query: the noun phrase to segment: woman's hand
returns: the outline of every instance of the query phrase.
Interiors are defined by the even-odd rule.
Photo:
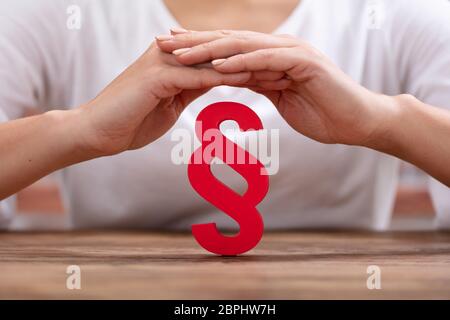
[[[224,74],[233,74],[241,72],[264,72],[282,73],[278,80],[263,80],[245,84],[247,87],[266,96],[273,102],[287,122],[297,131],[311,138],[324,143],[339,143],[353,145],[369,145],[381,135],[386,134],[387,123],[397,115],[396,100],[392,98],[374,93],[359,85],[343,72],[325,56],[307,43],[289,36],[276,36],[251,32],[229,31],[213,31],[209,32],[190,32],[172,35],[157,43],[164,52],[173,52],[178,62],[187,65],[192,65],[211,61],[214,69]]]
[[[300,40],[287,36],[275,36],[251,32],[227,31],[214,31],[210,32],[186,32],[173,34],[171,38],[157,43],[164,52],[173,52],[178,62],[187,65],[191,65],[211,61],[215,70],[225,74],[232,74],[238,72],[262,72],[283,73],[269,80],[252,81],[245,84],[248,88],[265,95],[275,104],[281,114],[294,129],[308,137],[324,143],[337,143],[364,146],[393,155],[414,164],[445,184],[450,187],[450,168],[447,163],[450,158],[450,149],[447,142],[450,138],[450,112],[423,103],[409,95],[390,97],[369,91],[351,79],[326,57],[308,44]]]
[[[177,62],[173,55],[162,52],[156,45],[152,45],[141,57],[118,77],[92,101],[78,108],[65,111],[52,111],[36,116],[0,124],[0,164],[0,200],[13,194],[53,171],[81,162],[103,156],[111,155],[145,146],[163,135],[175,122],[185,107],[193,100],[213,87],[220,85],[240,86],[258,79],[274,79],[272,72],[253,73],[248,72],[227,74],[219,72],[211,68],[187,67]]]
[[[93,100],[78,109],[81,129],[82,143],[93,157],[116,154],[128,150],[140,148],[157,139],[170,129],[188,104],[214,86],[223,85],[241,85],[249,81],[252,74],[248,72],[224,74],[211,69],[186,67],[177,62],[173,55],[162,52],[156,45],[152,45],[136,62],[127,69]]]

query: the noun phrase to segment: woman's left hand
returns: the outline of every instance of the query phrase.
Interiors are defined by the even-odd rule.
[[[262,94],[271,100],[291,127],[306,136],[324,143],[339,143],[351,145],[360,145],[372,147],[380,139],[380,135],[387,135],[390,121],[398,116],[397,99],[369,91],[351,79],[323,54],[304,41],[288,36],[277,36],[245,31],[211,31],[207,32],[189,32],[172,34],[172,39],[156,42],[164,52],[173,52],[179,62],[185,65],[193,65],[211,62],[214,69],[222,73],[234,73],[246,71],[255,72],[271,72],[274,76],[273,80],[254,81],[246,85],[250,89]]]

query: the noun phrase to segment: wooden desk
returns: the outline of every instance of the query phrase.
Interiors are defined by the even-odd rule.
[[[407,298],[450,298],[450,233],[414,233],[380,234],[342,232],[320,232],[266,233],[259,247],[247,255],[236,258],[227,258],[211,256],[198,247],[190,234],[160,234],[148,232],[97,232],[23,234],[0,233],[0,298],[52,298],[75,299],[83,298],[194,299],[250,299],[357,298]],[[66,290],[66,267],[73,264],[80,265],[82,273],[82,290]],[[367,276],[366,270],[369,265],[377,265],[381,268],[382,290],[368,290],[366,286]]]

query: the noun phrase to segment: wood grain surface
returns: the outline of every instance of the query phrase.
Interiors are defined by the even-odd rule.
[[[200,249],[190,234],[165,234],[149,232],[118,232],[90,231],[67,233],[0,233],[0,298],[49,299],[225,299],[389,299],[435,299],[450,298],[450,233],[366,233],[344,232],[308,232],[266,233],[262,242],[256,249],[241,257],[231,258],[213,256]],[[70,265],[80,265],[82,290],[67,290],[66,285],[66,268]],[[368,276],[367,268],[370,264],[381,267],[381,290],[368,290],[366,284]]]

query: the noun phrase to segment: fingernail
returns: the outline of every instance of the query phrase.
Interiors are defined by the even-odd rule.
[[[161,41],[165,41],[172,40],[174,38],[173,35],[159,35],[155,37],[157,40]]]
[[[180,49],[174,50],[172,53],[177,56],[181,55],[185,53],[186,53],[192,49],[190,48],[182,48]]]
[[[217,60],[213,60],[212,63],[211,61],[212,65],[217,66],[222,64],[227,60],[225,59],[215,59]]]
[[[180,34],[189,32],[189,31],[183,28],[175,27],[173,28],[172,28],[169,30],[173,33]]]

